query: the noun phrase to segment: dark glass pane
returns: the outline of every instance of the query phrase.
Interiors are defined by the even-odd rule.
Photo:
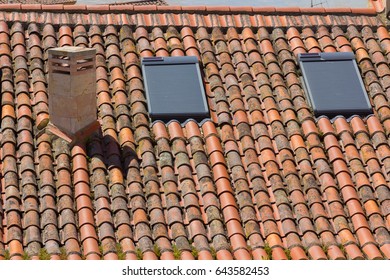
[[[324,54],[316,54],[300,55],[299,60],[302,71],[308,97],[316,117],[323,115],[330,117],[341,115],[348,117],[355,115],[367,115],[373,112],[368,99],[367,94],[352,53],[326,53]]]
[[[200,121],[210,116],[206,100],[198,62],[196,57],[165,57],[163,58],[157,58],[143,59],[142,66],[148,105],[150,115],[153,121],[158,120],[167,121],[175,119],[181,121],[191,118]]]

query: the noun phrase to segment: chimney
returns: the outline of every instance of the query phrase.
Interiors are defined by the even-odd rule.
[[[96,78],[95,59],[96,53],[95,49],[69,46],[64,47],[49,49],[49,112],[51,125],[72,138],[76,135],[84,134],[85,130],[90,130],[91,126],[96,126],[97,121],[96,106]]]

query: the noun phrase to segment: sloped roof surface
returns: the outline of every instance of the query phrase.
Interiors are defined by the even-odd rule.
[[[390,35],[371,9],[323,9],[222,7],[92,6],[46,6],[2,5],[0,9],[0,64],[2,68],[1,167],[0,258],[6,258],[6,249],[12,259],[20,259],[26,253],[35,259],[43,247],[54,260],[64,255],[69,259],[115,259],[119,258],[168,259],[178,258],[187,259],[264,259],[363,259],[390,258],[390,146],[389,67]],[[97,108],[101,129],[84,144],[72,147],[44,130],[48,117],[48,91],[46,71],[47,49],[67,45],[94,47],[97,52]],[[153,124],[149,121],[140,66],[140,57],[197,55],[203,64],[205,84],[212,120],[199,124],[189,120],[182,128],[178,122]],[[354,52],[375,113],[370,117],[337,118],[333,122],[326,118],[314,119],[303,92],[296,61],[298,52]]]

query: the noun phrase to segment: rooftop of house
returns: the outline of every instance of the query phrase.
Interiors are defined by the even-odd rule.
[[[44,249],[52,259],[119,259],[269,259],[390,259],[390,148],[389,144],[390,128],[390,37],[387,27],[378,19],[375,9],[350,9],[196,6],[198,7],[113,5],[87,6],[0,4],[0,63],[2,71],[1,120],[1,143],[0,258],[21,259],[25,257],[37,259]],[[48,90],[47,61],[49,49],[62,46],[78,46],[96,48],[96,90],[99,128],[86,142],[72,146],[46,129],[49,113],[48,105],[51,94]],[[190,120],[183,125],[174,121],[167,124],[160,122],[150,123],[139,59],[151,56],[197,56],[201,62],[211,119],[200,124]],[[374,113],[366,117],[315,118],[304,94],[297,62],[298,53],[354,52]]]

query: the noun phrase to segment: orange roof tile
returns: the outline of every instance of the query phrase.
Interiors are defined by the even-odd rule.
[[[11,0],[13,1],[5,0],[0,0],[0,3],[3,4],[13,3],[16,4],[45,4],[49,5],[60,4],[74,4],[78,1],[76,0]]]
[[[162,6],[166,6],[169,4],[164,0],[135,0],[137,1],[119,2],[110,5],[113,5],[147,5],[153,5]]]
[[[25,252],[35,260],[43,247],[52,258],[85,259],[174,259],[252,259],[390,259],[390,148],[388,140],[390,133],[389,78],[390,36],[373,9],[308,9],[135,6],[33,5],[8,4],[0,6],[0,64],[2,68],[0,178],[0,259],[5,259],[7,249],[11,259],[21,259]],[[67,45],[96,48],[97,106],[100,129],[85,143],[71,147],[47,126],[49,117],[46,73],[47,49]],[[314,118],[304,94],[297,67],[296,56],[299,52],[354,51],[375,113],[367,118]],[[140,58],[157,54],[163,56],[196,55],[201,61],[211,118],[200,125],[190,120],[182,126],[174,121],[168,124],[150,122],[146,104]]]
[[[370,0],[370,4],[373,6],[377,13],[382,13],[385,9],[386,4],[385,0]]]

